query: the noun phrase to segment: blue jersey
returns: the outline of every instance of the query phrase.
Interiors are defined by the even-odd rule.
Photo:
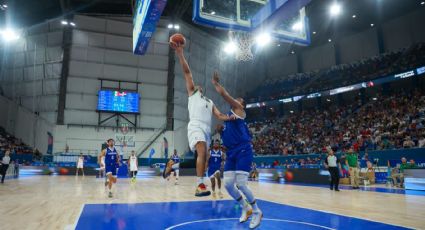
[[[107,148],[106,149],[105,160],[105,164],[108,165],[113,165],[117,163],[117,160],[118,154],[115,148],[112,149],[112,151],[109,147]]]
[[[211,150],[210,153],[210,157],[208,162],[208,166],[212,168],[219,168],[221,167],[222,157],[222,152],[219,150]]]
[[[178,155],[174,155],[174,153],[171,158],[175,164],[179,163],[180,161],[180,159]]]
[[[247,125],[243,118],[238,117],[236,114],[234,114],[232,110],[228,113],[229,116],[233,115],[233,114],[237,116],[237,119],[229,121],[225,121],[224,124],[224,128],[221,134],[222,139],[223,143],[226,148],[231,149],[241,145],[251,143],[251,136]]]

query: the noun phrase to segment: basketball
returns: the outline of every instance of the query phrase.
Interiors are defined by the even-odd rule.
[[[59,174],[62,175],[67,175],[69,171],[68,169],[64,168],[60,168],[59,170]]]
[[[292,181],[293,179],[293,173],[289,171],[288,170],[285,174],[285,180],[288,181]]]
[[[175,33],[177,34],[173,34],[170,38],[169,42],[171,47],[173,48],[177,45],[181,46],[185,47],[184,46],[186,42],[186,41],[185,37],[181,34],[179,33]]]

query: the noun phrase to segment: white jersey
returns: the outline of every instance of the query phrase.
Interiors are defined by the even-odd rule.
[[[84,158],[83,157],[79,157],[78,159],[77,168],[83,168],[83,167]]]
[[[211,127],[212,116],[212,112],[214,104],[211,100],[204,96],[197,90],[188,98],[188,106],[190,122],[200,123],[208,127]]]
[[[135,156],[130,156],[130,171],[137,171],[137,157]]]

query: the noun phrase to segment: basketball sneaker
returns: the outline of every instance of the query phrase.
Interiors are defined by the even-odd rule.
[[[261,210],[260,210],[253,212],[252,218],[250,222],[249,228],[252,229],[253,229],[257,228],[260,224],[263,217],[263,214]]]
[[[243,208],[242,207],[242,212],[241,216],[239,220],[240,223],[246,222],[252,214],[253,213],[252,210],[251,206],[246,203],[245,204]]]
[[[220,190],[218,193],[220,199],[224,199],[222,198],[224,197],[222,192]]]
[[[200,183],[202,184],[199,184],[196,190],[195,195],[196,196],[200,197],[204,196],[208,196],[211,195],[211,192],[207,190],[207,189],[205,185],[206,184]]]

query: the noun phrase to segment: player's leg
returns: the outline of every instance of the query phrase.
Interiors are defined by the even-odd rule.
[[[252,214],[252,209],[248,203],[245,200],[242,194],[238,188],[236,186],[236,172],[234,171],[225,171],[224,174],[224,184],[227,191],[230,196],[239,203],[242,209],[241,218],[240,216],[239,222],[242,223],[248,220],[248,219]]]
[[[259,226],[261,222],[263,215],[257,204],[256,200],[252,192],[248,186],[248,180],[249,172],[251,169],[253,158],[252,148],[249,144],[246,148],[241,149],[238,153],[236,160],[236,185],[241,192],[245,197],[248,203],[249,203],[253,210],[252,217],[250,224],[250,228],[255,228]]]
[[[207,196],[211,194],[207,189],[205,185],[204,178],[205,171],[206,157],[207,145],[205,141],[199,141],[195,146],[197,153],[196,169],[197,179],[197,186],[198,184],[195,196]]]
[[[222,200],[223,196],[223,195],[221,191],[221,177],[219,169],[218,171],[216,171],[215,175],[215,179],[217,183],[218,192],[219,198],[221,198]]]
[[[175,172],[175,185],[178,185],[179,175],[179,169],[176,169]]]
[[[210,178],[212,191],[212,195],[215,200],[216,197],[215,186],[216,182],[215,184],[215,179],[214,175],[211,175]]]

